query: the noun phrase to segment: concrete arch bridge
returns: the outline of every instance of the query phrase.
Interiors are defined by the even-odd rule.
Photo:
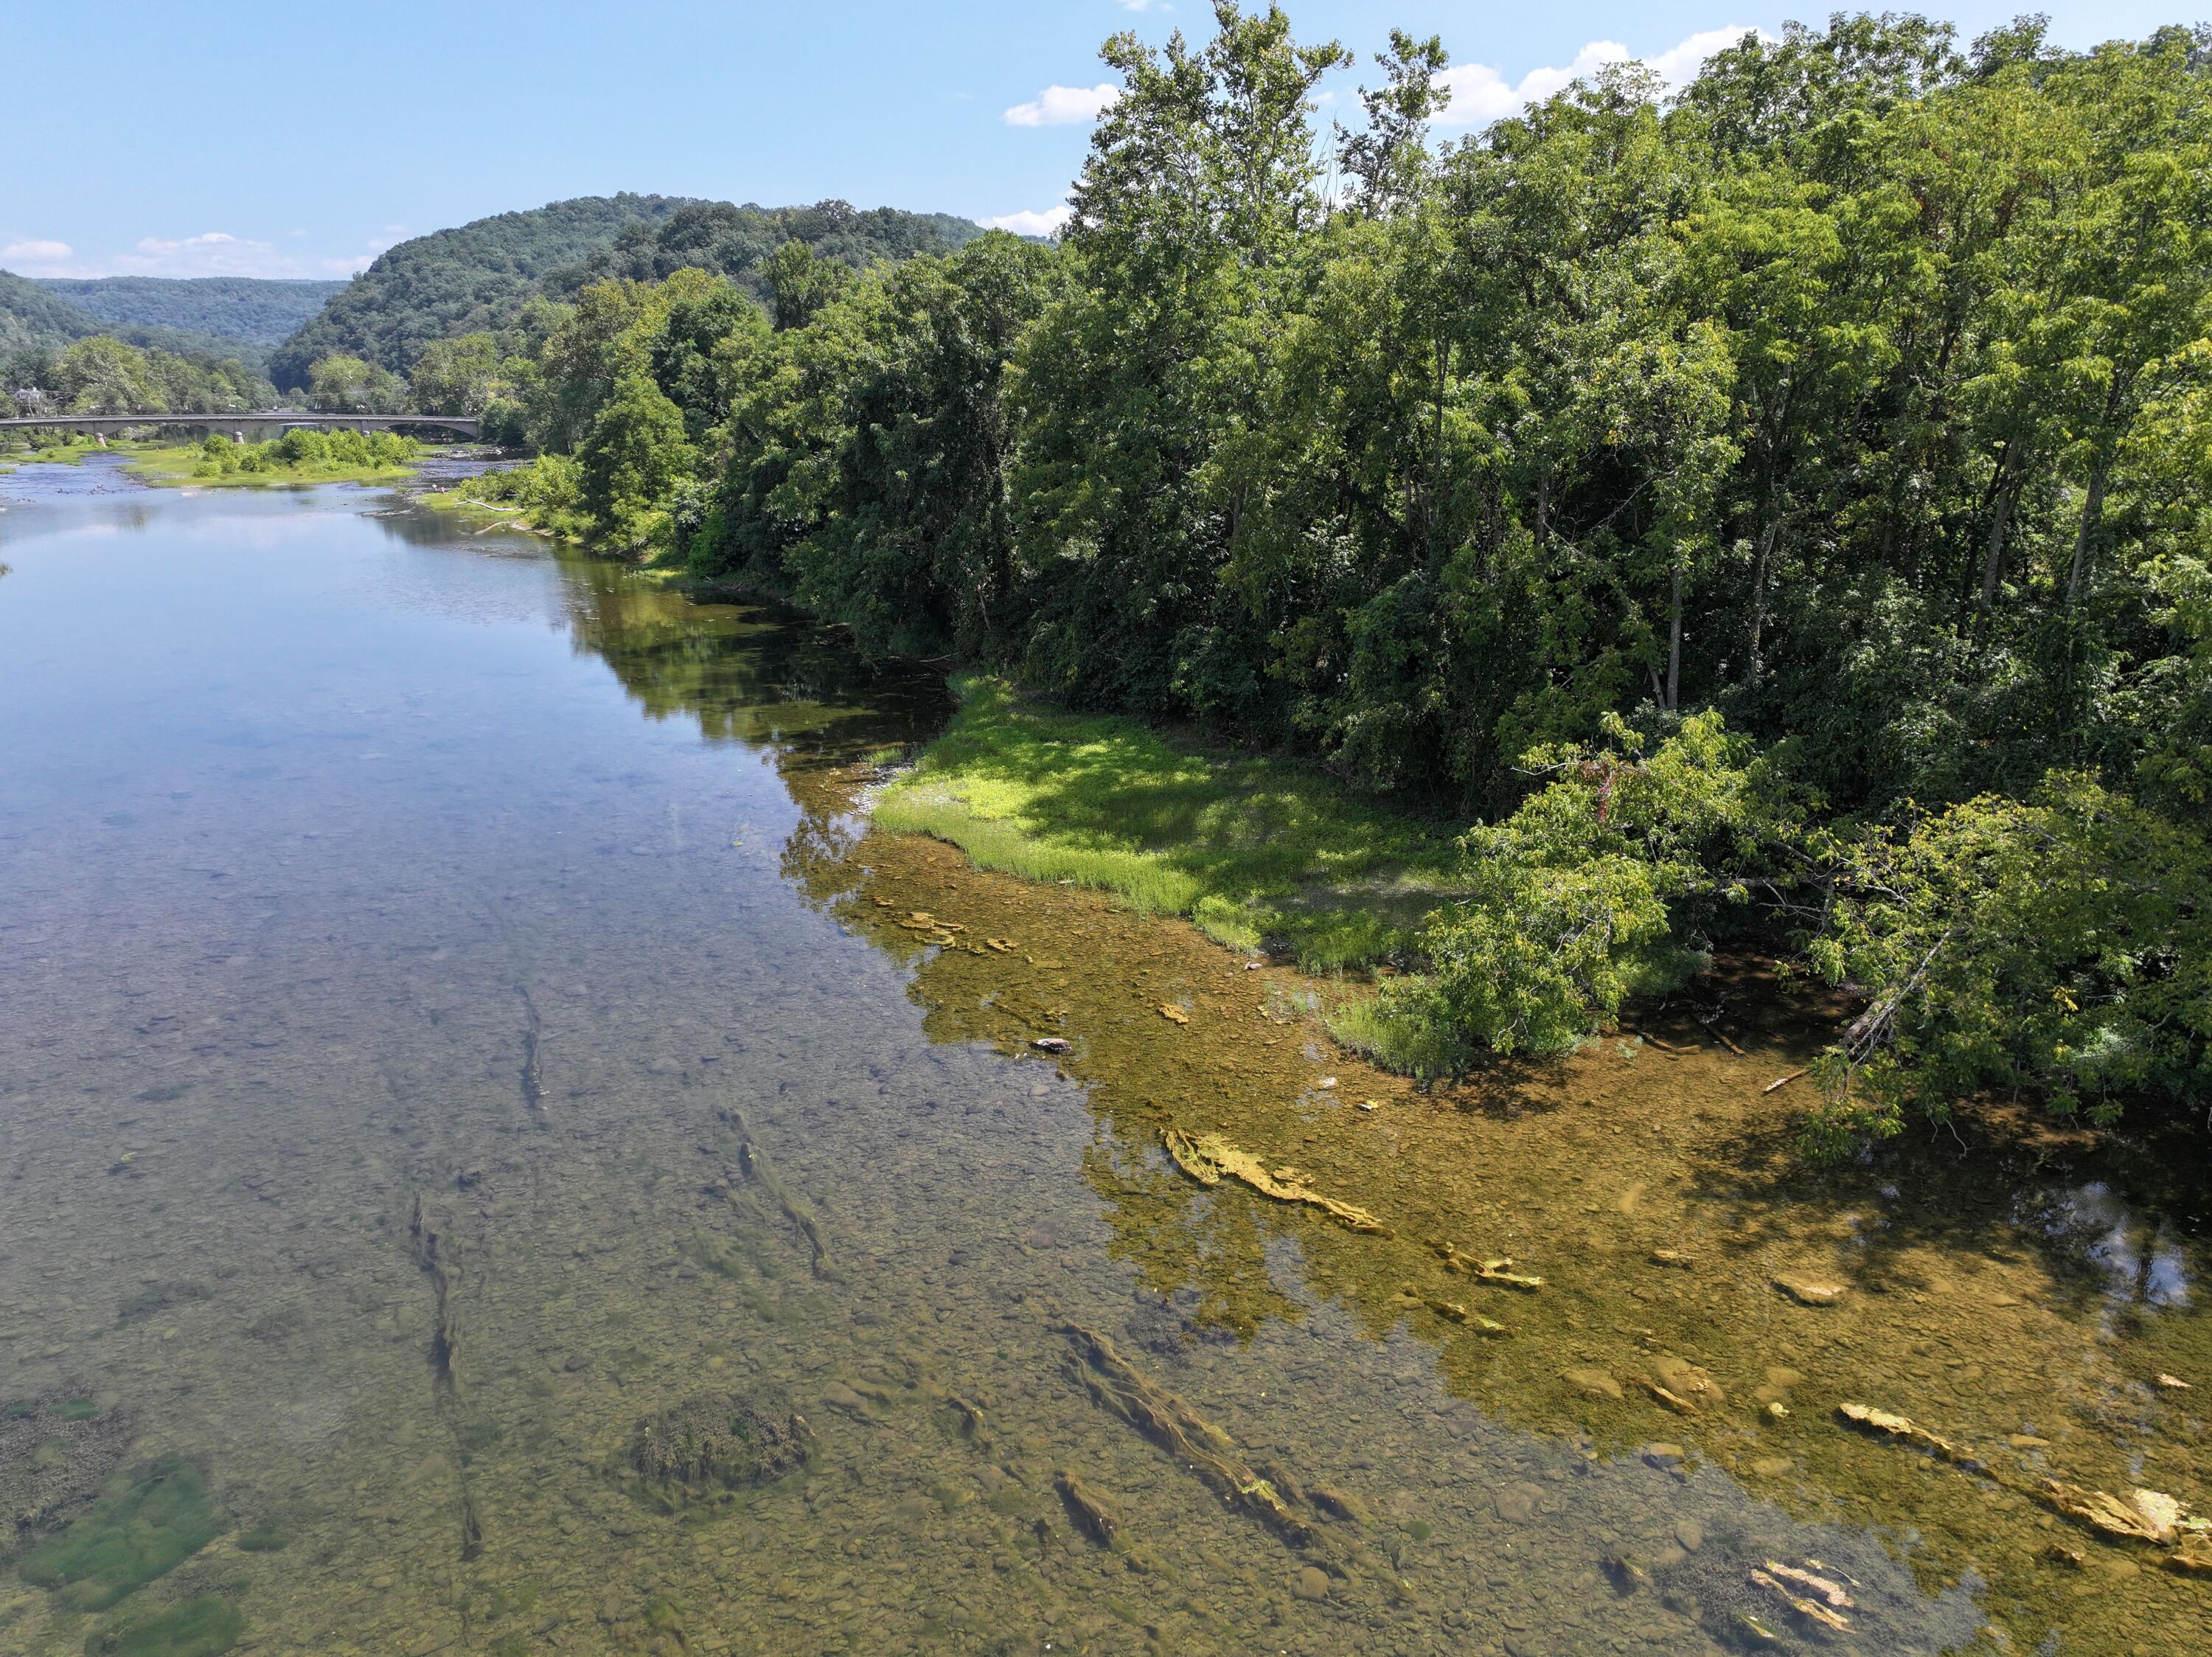
[[[0,419],[0,429],[23,429],[80,431],[99,436],[147,427],[182,427],[227,434],[243,442],[249,432],[266,435],[299,428],[355,430],[362,433],[411,427],[435,428],[474,439],[482,434],[477,417],[418,413],[384,415],[329,414],[288,411],[269,411],[247,413],[199,413],[46,416],[33,416]]]

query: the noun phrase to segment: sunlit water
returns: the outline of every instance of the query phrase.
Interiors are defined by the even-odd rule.
[[[2033,1561],[2057,1522],[2013,1494],[1835,1427],[1840,1395],[2000,1433],[2036,1426],[1948,1343],[1992,1337],[2031,1386],[2103,1387],[2146,1318],[2193,1319],[2194,1215],[2144,1221],[2111,1184],[2061,1184],[1988,1222],[2049,1244],[2045,1325],[1985,1284],[1951,1301],[1899,1264],[1923,1246],[1995,1273],[2003,1262],[1933,1191],[1823,1190],[1807,1228],[1789,1229],[1789,1181],[1747,1149],[1661,1144],[1657,1122],[1755,1089],[1731,1057],[1608,1057],[1529,1083],[1526,1101],[1571,1115],[1601,1093],[1643,1113],[1586,1127],[1389,1093],[1300,1034],[1296,982],[1087,897],[972,874],[940,847],[866,838],[856,804],[872,767],[944,717],[943,688],[926,673],[868,671],[831,637],[757,608],[690,604],[632,575],[356,490],[191,496],[137,490],[94,461],[0,481],[0,1479],[50,1505],[12,1544],[26,1577],[0,1583],[0,1652],[119,1651],[167,1606],[234,1607],[240,1651],[342,1653],[1082,1651],[1707,1652],[1749,1645],[1905,1654],[2002,1642],[1989,1609],[2060,1650],[2185,1649],[2208,1590],[2141,1561],[2142,1599],[2098,1556],[2045,1581]],[[113,1601],[24,1562],[146,1468],[204,1474],[212,1539]],[[1172,1121],[1223,1128],[1395,1219],[1389,1240],[1177,1173],[1157,1139]],[[787,1430],[801,1465],[688,1486],[640,1471],[641,1429],[687,1408]],[[1805,1310],[1774,1295],[1774,1270],[1811,1244],[1918,1311]],[[1850,1631],[1821,1630],[1748,1576],[1775,1560],[1849,1584]],[[1522,1295],[1441,1275],[1433,1235],[1522,1254],[1547,1287]],[[2100,1429],[2087,1483],[2146,1466],[2146,1442],[2197,1433],[2149,1415]],[[1688,1419],[1638,1389],[1681,1353],[1715,1386]],[[1449,1296],[1510,1325],[1490,1337],[1427,1307]],[[1703,1277],[1648,1264],[1671,1241],[1701,1253]],[[1186,1422],[1196,1458],[1163,1441],[1159,1414]]]

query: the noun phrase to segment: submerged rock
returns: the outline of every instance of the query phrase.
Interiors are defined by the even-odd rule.
[[[1562,1378],[1571,1386],[1588,1396],[1620,1400],[1624,1395],[1620,1382],[1606,1369],[1592,1366],[1571,1368],[1562,1372]]]
[[[803,1467],[812,1453],[812,1433],[801,1416],[771,1412],[738,1395],[695,1398],[641,1422],[632,1443],[629,1464],[668,1506],[678,1506],[686,1501],[714,1498],[742,1488],[772,1482]]]
[[[1814,1307],[1827,1307],[1840,1304],[1849,1291],[1844,1285],[1799,1277],[1777,1276],[1773,1281],[1775,1287],[1800,1305]]]
[[[1848,1422],[1863,1430],[1923,1449],[1939,1459],[1974,1471],[1983,1469],[1979,1459],[1960,1447],[1917,1425],[1909,1417],[1848,1401],[1838,1406],[1838,1413]]]
[[[1388,1238],[1395,1234],[1389,1228],[1364,1210],[1316,1192],[1298,1181],[1281,1178],[1249,1153],[1238,1148],[1217,1133],[1194,1136],[1171,1125],[1161,1129],[1162,1143],[1179,1168],[1200,1185],[1214,1188],[1224,1179],[1234,1179],[1274,1200],[1314,1207],[1353,1232]]]
[[[101,1409],[92,1397],[58,1392],[0,1404],[0,1552],[6,1552],[11,1526],[15,1541],[27,1541],[63,1522],[93,1499],[109,1474],[120,1464],[130,1438],[130,1421],[119,1409]]]
[[[1121,1522],[1114,1507],[1103,1494],[1071,1471],[1062,1470],[1055,1474],[1054,1485],[1076,1526],[1086,1535],[1100,1545],[1111,1546],[1116,1541]]]

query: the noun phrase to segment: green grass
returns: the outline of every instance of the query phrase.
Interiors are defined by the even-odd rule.
[[[133,450],[127,468],[149,484],[160,486],[225,487],[277,487],[331,483],[392,483],[412,475],[414,467],[403,465],[366,466],[337,462],[307,462],[255,472],[219,473],[206,465],[206,454],[199,445],[149,446]]]
[[[1109,892],[1142,911],[1183,915],[1230,947],[1290,954],[1310,972],[1351,971],[1412,954],[1423,917],[1450,896],[1455,857],[1449,828],[1415,821],[1356,798],[1312,769],[1277,759],[1214,754],[1175,742],[1126,717],[1064,714],[1020,701],[1001,680],[972,676],[956,682],[961,706],[947,729],[911,770],[883,789],[874,813],[880,827],[931,835],[957,845],[979,865],[1043,881],[1066,881]]]
[[[76,464],[89,455],[106,452],[89,437],[68,439],[40,447],[29,447],[20,448],[0,448],[0,472],[24,464]]]

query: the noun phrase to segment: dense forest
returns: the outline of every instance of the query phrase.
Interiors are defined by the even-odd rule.
[[[274,387],[234,359],[181,355],[155,348],[141,348],[109,335],[94,333],[58,348],[35,346],[0,354],[0,416],[13,417],[47,414],[200,413],[241,412],[270,407],[275,400]]]
[[[10,417],[36,413],[228,412],[270,406],[276,391],[249,363],[241,362],[236,344],[194,332],[160,327],[129,330],[149,344],[116,337],[100,321],[45,285],[0,271],[0,416]]]
[[[793,241],[807,246],[817,258],[855,269],[920,254],[949,253],[984,234],[978,223],[949,215],[910,213],[888,208],[860,210],[840,200],[810,206],[772,210],[716,202],[690,203],[659,222],[628,225],[610,245],[559,274],[554,290],[569,295],[588,283],[614,278],[659,282],[681,269],[701,270],[725,277],[759,297],[766,295],[765,262],[779,249]]]
[[[271,347],[280,344],[320,311],[327,301],[348,287],[345,280],[270,279],[222,277],[185,278],[111,277],[97,278],[38,278],[39,284],[106,326],[167,328],[252,346]]]
[[[952,652],[1070,704],[1211,725],[1314,756],[1376,793],[1466,818],[1467,899],[1431,920],[1420,959],[1348,1033],[1409,1069],[1452,1068],[1479,1049],[1557,1051],[1636,993],[1681,981],[1717,943],[1754,935],[1859,996],[1863,1010],[1823,1067],[1828,1149],[1990,1088],[2106,1118],[2129,1100],[2197,1100],[2212,1083],[2212,565],[2204,551],[2212,406],[2207,297],[2212,125],[2206,38],[2179,28],[2074,55],[2027,19],[1971,44],[1918,17],[1855,15],[1730,47],[1674,98],[1641,68],[1618,65],[1457,143],[1434,144],[1438,43],[1395,36],[1358,130],[1321,140],[1313,89],[1346,56],[1222,0],[1210,41],[1106,46],[1125,94],[1099,122],[1062,247],[989,235],[955,252],[854,272],[788,244],[760,265],[766,312],[717,272],[634,263],[513,341],[526,375],[517,425],[547,456],[498,487],[549,521],[806,603],[875,651]]]
[[[100,331],[97,320],[39,283],[0,270],[0,361],[27,351],[58,349],[75,339]]]

